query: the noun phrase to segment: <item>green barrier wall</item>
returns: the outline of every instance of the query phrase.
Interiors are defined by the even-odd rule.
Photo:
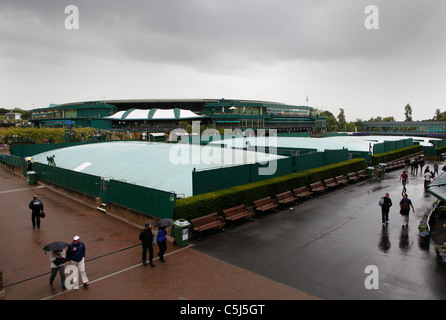
[[[176,194],[145,187],[114,180],[110,180],[108,187],[108,201],[115,204],[157,217],[162,218],[172,218],[174,211],[176,198]]]
[[[257,163],[238,166],[199,171],[192,172],[192,179],[193,195],[197,195],[245,184],[269,179],[328,165],[348,160],[349,156],[347,148],[339,150],[327,150],[324,152],[306,153],[299,156],[288,157],[264,164]],[[262,170],[268,170],[268,172],[262,172]]]
[[[7,164],[12,166],[23,167],[26,165],[26,161],[22,158],[15,156],[8,155],[4,154],[0,154],[0,158],[3,163]]]
[[[38,163],[34,163],[33,169],[37,174],[38,179],[59,186],[85,194],[94,197],[99,197],[100,183],[100,177],[83,173],[77,172],[70,170]]]
[[[107,201],[139,212],[162,218],[172,218],[174,211],[176,199],[176,194],[114,180],[109,180],[104,190],[104,183],[101,183],[101,177],[78,172],[62,168],[34,162],[33,169],[37,174],[37,179],[46,182],[71,190],[94,197],[101,197],[104,203]],[[4,164],[25,169],[26,161],[23,159],[15,156],[0,154],[0,161]]]

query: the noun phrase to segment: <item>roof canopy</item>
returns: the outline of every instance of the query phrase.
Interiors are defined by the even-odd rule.
[[[105,119],[116,120],[132,120],[136,121],[141,120],[182,120],[193,119],[206,118],[203,116],[197,115],[197,114],[189,110],[180,109],[176,108],[172,109],[162,109],[155,108],[151,109],[132,109],[125,111],[120,111],[109,117],[105,117]]]

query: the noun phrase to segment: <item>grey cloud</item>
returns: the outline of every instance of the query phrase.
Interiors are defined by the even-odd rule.
[[[55,1],[7,1],[3,9],[15,12],[15,24],[8,30],[3,29],[2,38],[8,38],[19,47],[27,45],[38,51],[38,47],[49,47],[57,53],[63,53],[67,56],[78,53],[105,54],[110,55],[121,54],[128,58],[140,61],[184,64],[206,68],[219,63],[226,58],[238,56],[237,66],[252,62],[266,64],[282,61],[305,59],[316,60],[375,59],[383,55],[406,54],[408,48],[418,53],[438,45],[436,38],[444,39],[444,18],[444,13],[437,12],[435,1],[411,4],[401,0],[387,1],[376,1],[380,14],[381,30],[369,31],[364,28],[364,8],[370,3],[366,1],[310,1],[272,0],[217,1],[201,0],[149,1],[137,0],[129,2],[115,1]],[[78,5],[80,15],[80,30],[71,33],[63,28],[65,16],[63,9],[68,4]],[[31,24],[35,24],[35,28],[29,29]]]

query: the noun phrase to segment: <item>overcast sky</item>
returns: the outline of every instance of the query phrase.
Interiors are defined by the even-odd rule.
[[[343,107],[348,121],[379,116],[394,116],[396,120],[404,120],[404,107],[408,102],[412,107],[414,120],[431,119],[437,108],[446,112],[446,0],[440,0],[206,0],[132,0],[128,1],[106,0],[0,0],[0,107],[29,109],[47,107],[51,104],[108,99],[190,99],[213,98],[265,100],[296,105],[308,105],[337,115]],[[66,19],[71,26],[75,16],[64,11],[69,4],[78,7],[79,29],[66,29]],[[374,23],[380,29],[366,29],[365,21]],[[379,11],[364,13],[368,5],[374,5]],[[379,20],[370,21],[371,15],[379,13]]]

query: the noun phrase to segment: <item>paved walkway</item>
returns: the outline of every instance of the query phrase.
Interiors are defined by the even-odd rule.
[[[138,239],[139,229],[58,193],[46,186],[28,186],[27,180],[0,168],[0,268],[3,272],[5,295],[3,300],[81,300],[132,300],[136,299],[161,300],[289,300],[338,299],[446,299],[444,283],[445,270],[439,268],[435,256],[433,238],[428,245],[419,242],[417,224],[436,198],[424,191],[422,175],[411,176],[407,191],[416,208],[408,229],[402,229],[397,207],[402,186],[398,181],[400,171],[386,173],[384,181],[378,182],[369,180],[334,191],[294,207],[278,211],[253,222],[243,222],[224,233],[210,233],[201,241],[191,240],[189,247],[178,247],[169,242],[165,264],[155,260],[156,268],[143,267],[140,261],[141,250]],[[49,256],[41,249],[45,244],[58,240],[69,242],[78,234],[87,247],[87,272],[91,285],[88,289],[62,290],[58,276],[53,286],[49,285]],[[28,204],[35,193],[44,201],[47,215],[40,229],[32,229]],[[385,192],[389,192],[394,202],[389,226],[382,228],[378,200]],[[365,269],[369,264],[379,267],[379,290],[370,290],[364,287]]]
[[[40,299],[67,300],[85,299],[108,300],[114,299],[125,300],[145,299],[154,300],[306,300],[319,299],[314,296],[233,265],[195,250],[192,244],[186,247],[173,246],[169,241],[165,264],[156,259],[154,268],[141,266],[141,249],[138,238],[139,229],[114,218],[61,194],[46,186],[40,185],[29,186],[26,179],[0,168],[0,269],[3,274],[4,300],[36,300]],[[41,249],[48,243],[61,240],[70,243],[74,235],[79,235],[86,246],[86,269],[90,282],[90,287],[86,289],[62,290],[59,275],[55,279],[53,286],[49,285],[50,267],[49,256]],[[42,221],[40,229],[32,229],[28,204],[35,193],[44,203],[47,216]],[[154,252],[156,256],[159,249],[155,248]]]
[[[418,226],[423,216],[437,198],[424,190],[422,174],[409,174],[408,194],[415,207],[415,213],[410,213],[410,228],[402,228],[401,216],[399,210],[402,188],[399,177],[403,170],[385,172],[384,180],[379,182],[373,179],[355,183],[334,191],[328,192],[316,198],[268,214],[262,219],[237,224],[235,228],[224,233],[215,233],[205,238],[195,246],[197,250],[265,277],[314,295],[326,300],[403,300],[407,299],[428,300],[446,300],[446,289],[444,285],[446,269],[440,267],[434,249],[436,244],[433,237],[427,242],[420,241]],[[379,200],[388,191],[393,202],[390,212],[390,223],[382,226]],[[374,274],[376,287],[371,289],[364,284],[370,274],[366,272],[370,267],[375,270]],[[435,236],[435,240],[443,242],[444,232],[442,227]]]

